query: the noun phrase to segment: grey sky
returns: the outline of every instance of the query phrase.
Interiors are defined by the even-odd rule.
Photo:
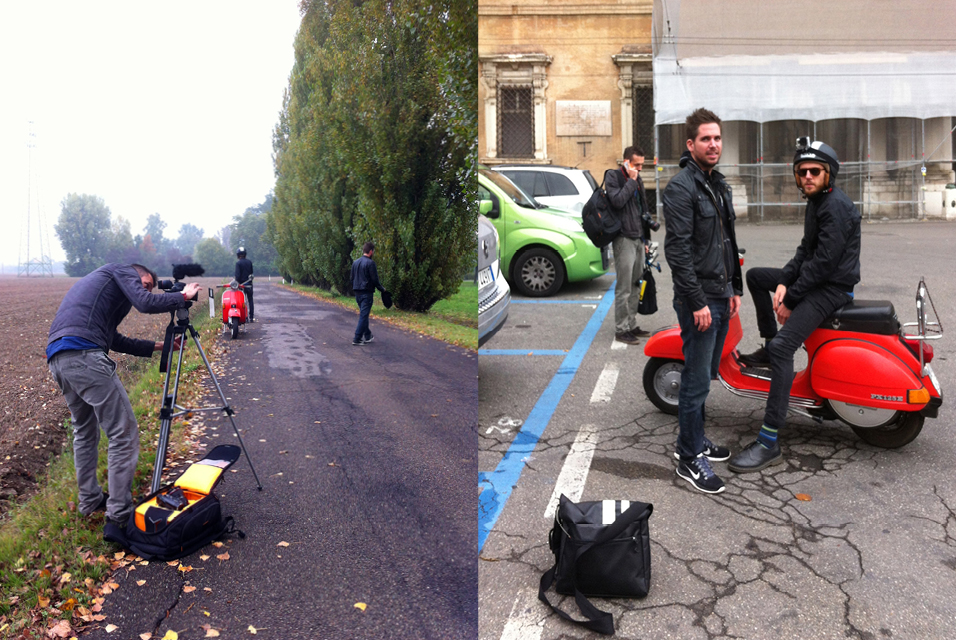
[[[37,136],[34,163],[40,186],[40,206],[46,219],[54,261],[64,257],[52,227],[60,212],[60,201],[70,192],[100,195],[113,214],[130,220],[133,234],[142,233],[148,216],[158,212],[167,223],[166,236],[175,238],[182,223],[193,223],[211,236],[247,207],[258,204],[273,186],[272,135],[294,60],[293,43],[299,23],[298,0],[209,2],[172,0],[160,3],[71,1],[0,2],[0,204],[5,232],[0,235],[0,263],[14,265],[19,258],[23,222],[27,212],[27,122],[33,120]],[[35,219],[30,235],[37,236]]]

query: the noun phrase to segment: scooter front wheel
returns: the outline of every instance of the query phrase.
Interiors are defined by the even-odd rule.
[[[234,339],[238,338],[239,330],[239,320],[235,317],[230,318],[231,338]]]
[[[648,397],[655,406],[665,413],[672,415],[678,415],[678,402],[681,374],[684,364],[681,360],[652,357],[648,361],[644,369],[643,378],[643,386]]]
[[[926,418],[917,412],[899,412],[899,416],[893,421],[883,426],[877,427],[860,427],[851,425],[852,430],[863,440],[871,445],[882,448],[899,448],[913,441],[919,434]]]

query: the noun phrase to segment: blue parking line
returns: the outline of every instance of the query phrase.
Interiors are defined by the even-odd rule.
[[[573,379],[614,301],[614,283],[612,282],[597,308],[536,403],[508,450],[493,472],[479,472],[479,484],[482,488],[479,498],[479,553],[518,481],[526,463],[554,413],[564,393]]]
[[[589,300],[555,300],[551,299],[545,300],[516,300],[512,298],[511,304],[569,304],[580,305],[595,304],[597,301]]]
[[[479,356],[566,356],[569,352],[565,350],[529,350],[507,349],[478,349]]]

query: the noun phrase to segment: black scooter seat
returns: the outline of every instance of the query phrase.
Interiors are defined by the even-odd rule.
[[[820,328],[825,329],[886,335],[899,334],[900,326],[893,304],[889,301],[877,300],[853,300],[844,306],[837,310],[821,323]]]

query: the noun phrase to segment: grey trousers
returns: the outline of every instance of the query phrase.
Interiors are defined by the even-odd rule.
[[[640,281],[643,274],[645,255],[644,242],[640,239],[632,239],[619,235],[612,243],[616,275],[614,311],[615,309],[615,333],[624,333],[638,327],[636,318],[638,306],[640,301],[640,285],[634,285]]]
[[[132,511],[132,497],[131,488],[139,452],[139,435],[137,422],[129,398],[116,373],[116,364],[101,350],[59,352],[49,363],[49,369],[64,396],[72,415],[74,460],[79,494],[79,510],[87,516],[98,506],[104,494],[97,479],[98,449],[101,428],[108,439],[108,480],[110,496],[106,506],[108,518],[124,526]]]

